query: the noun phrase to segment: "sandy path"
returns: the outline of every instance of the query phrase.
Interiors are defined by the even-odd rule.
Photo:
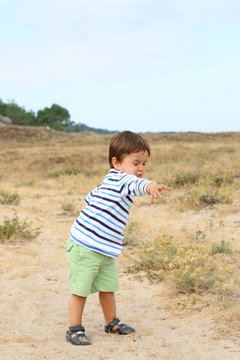
[[[216,324],[206,314],[200,313],[183,318],[173,316],[161,305],[164,301],[164,288],[163,284],[153,285],[146,281],[140,282],[123,273],[123,260],[119,259],[120,279],[121,286],[120,291],[116,295],[118,306],[119,317],[135,327],[137,331],[134,336],[121,337],[105,334],[103,330],[103,318],[96,293],[88,298],[84,320],[87,333],[94,345],[86,347],[75,347],[65,341],[65,332],[68,324],[67,309],[68,288],[64,246],[65,242],[64,236],[69,228],[70,220],[63,221],[59,219],[57,224],[53,217],[41,215],[37,219],[44,229],[36,240],[27,245],[17,246],[1,245],[1,261],[3,270],[1,276],[1,321],[0,348],[1,358],[5,360],[21,359],[26,360],[51,359],[55,360],[80,359],[118,359],[122,357],[126,359],[158,359],[171,360],[176,359],[193,360],[236,360],[240,358],[240,343],[239,338],[219,338],[216,331]]]

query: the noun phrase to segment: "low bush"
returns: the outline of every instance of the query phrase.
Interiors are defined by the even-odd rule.
[[[233,200],[233,189],[231,188],[213,188],[210,186],[201,186],[191,190],[179,198],[180,202],[186,206],[190,208],[203,208],[208,206],[212,206],[218,204],[231,204]]]
[[[171,187],[174,187],[178,188],[187,185],[192,185],[198,183],[198,182],[200,178],[200,174],[199,174],[195,172],[183,172],[175,174],[175,176],[168,181],[170,182],[168,182]]]
[[[31,240],[36,238],[39,234],[39,229],[32,229],[31,222],[30,222],[26,219],[22,221],[21,222],[16,214],[11,220],[7,217],[4,219],[3,224],[0,225],[0,243],[10,243],[23,242]]]
[[[5,205],[18,205],[20,201],[20,196],[16,193],[10,193],[6,191],[0,191],[0,204]]]
[[[55,178],[65,175],[77,175],[83,172],[83,170],[79,168],[74,167],[70,167],[70,168],[55,170],[54,171],[50,173],[50,177],[55,177]]]
[[[218,174],[213,174],[209,176],[210,183],[217,187],[227,186],[233,184],[234,179],[234,175],[230,174],[220,173],[216,173]]]
[[[76,215],[80,212],[78,211],[76,211],[76,207],[74,203],[66,202],[64,202],[61,206],[61,207],[63,211],[63,212],[58,215],[71,216],[78,216]]]
[[[73,212],[75,208],[75,205],[71,203],[63,203],[62,205],[62,209],[66,212]]]
[[[102,170],[99,170],[87,168],[70,167],[68,168],[60,169],[56,169],[49,173],[49,176],[54,178],[58,178],[62,176],[75,176],[81,174],[84,176],[88,177],[91,176],[100,175],[102,174]]]
[[[150,242],[146,242],[142,243],[138,253],[139,258],[134,264],[128,268],[128,272],[144,272],[149,279],[160,281],[167,278],[173,285],[176,291],[183,294],[188,294],[193,293],[200,294],[205,292],[217,294],[225,293],[232,294],[235,289],[237,278],[235,278],[237,271],[237,266],[232,256],[232,252],[228,244],[223,241],[219,244],[218,243],[210,244],[206,242],[186,243],[175,243],[171,237],[161,236]]]
[[[126,230],[125,230],[123,242],[123,246],[131,246],[135,244],[135,240],[137,235],[136,236],[138,229],[138,224],[135,222],[130,222],[127,226]]]

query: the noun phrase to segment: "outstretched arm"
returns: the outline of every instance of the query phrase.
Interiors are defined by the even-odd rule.
[[[151,199],[152,200],[161,199],[163,198],[162,193],[163,190],[170,191],[171,191],[171,188],[163,184],[159,184],[155,182],[150,182],[152,183],[148,184],[146,189],[148,194],[150,195]]]

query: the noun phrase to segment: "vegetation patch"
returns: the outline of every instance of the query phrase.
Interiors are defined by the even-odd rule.
[[[63,211],[63,212],[59,214],[62,215],[73,216],[77,215],[76,207],[74,203],[66,202],[64,202],[61,206],[61,207]]]
[[[74,167],[69,167],[67,168],[61,169],[57,169],[53,171],[49,174],[50,177],[57,178],[63,176],[68,176],[77,175],[81,174],[87,176],[98,175],[101,171],[92,170],[84,168]]]
[[[137,234],[139,230],[138,228],[138,224],[135,222],[130,222],[127,226],[125,231],[124,233],[123,246],[131,246],[135,245],[136,237],[137,237],[136,233]]]
[[[225,186],[232,185],[235,177],[233,174],[218,173],[210,175],[209,179],[211,184],[217,187],[221,187]]]
[[[0,191],[0,204],[5,205],[18,205],[20,201],[20,196],[16,193],[12,193],[5,191]]]
[[[182,172],[175,174],[176,175],[172,178],[171,178],[169,182],[168,182],[170,186],[178,188],[187,185],[192,185],[198,183],[198,182],[200,178],[200,174],[195,172]]]
[[[19,184],[20,187],[30,187],[35,185],[36,181],[35,179],[31,179],[24,181]]]
[[[16,243],[29,241],[35,239],[39,234],[39,228],[35,229],[32,228],[32,223],[30,222],[26,219],[22,221],[21,222],[16,214],[12,219],[5,217],[3,222],[4,223],[0,225],[0,243],[5,243],[3,244],[9,243],[13,244]]]
[[[157,281],[168,280],[177,293],[182,294],[192,294],[203,295],[208,293],[231,298],[239,285],[239,278],[237,278],[238,268],[236,261],[234,252],[230,249],[229,244],[223,241],[219,243],[208,243],[204,241],[192,243],[178,243],[168,236],[156,237],[152,242],[143,242],[140,247],[138,253],[138,260],[135,260],[133,265],[128,268],[128,272],[133,273],[140,272],[144,272],[149,279]]]
[[[210,186],[200,186],[202,187],[197,187],[188,192],[182,196],[179,197],[180,202],[187,207],[190,208],[200,209],[208,206],[212,206],[218,204],[231,204],[233,200],[233,193],[234,193],[232,188],[214,188]]]
[[[77,175],[83,172],[83,170],[79,168],[75,167],[70,167],[68,168],[55,170],[49,174],[51,178],[52,177],[53,177],[57,178],[64,175]]]

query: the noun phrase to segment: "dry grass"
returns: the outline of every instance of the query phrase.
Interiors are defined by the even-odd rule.
[[[235,251],[240,250],[238,241],[239,227],[239,197],[240,175],[240,133],[203,134],[197,133],[183,133],[170,135],[152,134],[143,134],[150,142],[152,154],[147,167],[146,177],[170,185],[173,189],[172,194],[167,194],[164,201],[158,201],[150,207],[146,199],[137,199],[131,214],[130,223],[126,235],[124,253],[128,256],[137,245],[144,248],[144,260],[138,270],[146,270],[151,278],[164,279],[172,291],[174,301],[177,307],[187,308],[192,303],[197,310],[209,304],[209,296],[219,297],[218,301],[212,301],[213,305],[221,302],[222,309],[231,305],[234,313],[238,300],[235,290],[239,270]],[[0,165],[1,169],[0,180],[1,198],[12,199],[13,194],[17,194],[16,199],[21,199],[19,205],[11,203],[15,213],[31,211],[40,216],[51,214],[62,215],[73,219],[83,205],[83,199],[87,192],[97,185],[108,170],[108,162],[107,155],[110,136],[90,134],[67,134],[43,129],[16,127],[0,127]],[[210,220],[224,224],[216,229],[209,229],[208,225]],[[4,199],[0,205],[3,222],[7,207]],[[44,211],[42,205],[46,198],[50,199]],[[226,253],[230,247],[233,253]]]
[[[158,237],[151,241],[140,243],[140,249],[138,252],[139,258],[136,260],[134,265],[129,267],[130,272],[144,272],[149,278],[158,281],[166,280],[171,283],[171,287],[175,289],[177,293],[184,294],[195,294],[195,300],[207,294],[212,294],[217,296],[221,302],[221,307],[223,302],[222,299],[229,305],[240,284],[240,280],[238,274],[237,254],[233,252],[228,243],[222,241],[219,243],[209,243],[203,240],[199,241],[179,243],[177,239],[163,235]]]
[[[11,193],[4,191],[0,191],[0,204],[5,205],[9,205],[11,204],[18,205],[20,201],[20,198],[18,194],[16,193]]]

